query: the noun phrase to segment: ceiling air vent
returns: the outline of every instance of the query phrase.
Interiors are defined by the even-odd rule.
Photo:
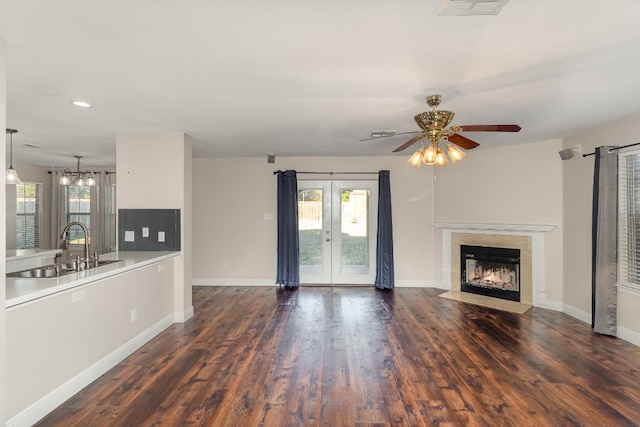
[[[457,16],[480,15],[495,15],[499,13],[508,0],[443,0],[442,4],[437,14],[440,16]]]

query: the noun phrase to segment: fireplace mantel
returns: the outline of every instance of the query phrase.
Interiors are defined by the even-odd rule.
[[[550,232],[557,227],[554,225],[535,225],[513,224],[493,224],[471,223],[460,223],[438,222],[434,222],[433,227],[453,230],[476,231],[493,231],[514,232],[537,233]]]
[[[547,307],[544,258],[544,234],[554,230],[558,226],[554,225],[511,224],[456,223],[450,222],[436,222],[432,225],[443,230],[442,245],[443,276],[442,283],[446,289],[455,290],[452,282],[454,277],[459,277],[459,272],[452,271],[452,234],[458,236],[462,234],[496,236],[530,236],[531,268],[531,285],[530,289],[531,295],[531,302],[534,306]],[[454,249],[459,251],[459,245]]]

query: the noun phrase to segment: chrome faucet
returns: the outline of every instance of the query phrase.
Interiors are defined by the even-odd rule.
[[[81,223],[76,221],[72,221],[65,226],[60,236],[62,240],[66,241],[66,233],[72,226],[76,225],[80,226],[83,231],[84,235],[84,258],[77,260],[76,265],[76,270],[78,271],[81,269],[79,261],[84,261],[86,269],[89,265],[89,235],[88,230],[85,225]]]

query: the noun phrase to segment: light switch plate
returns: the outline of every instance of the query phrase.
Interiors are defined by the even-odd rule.
[[[133,242],[135,239],[135,232],[133,231],[125,231],[125,239],[123,239],[127,242]]]

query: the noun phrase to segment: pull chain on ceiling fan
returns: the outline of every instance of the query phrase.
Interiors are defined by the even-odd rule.
[[[470,150],[480,145],[476,142],[459,134],[459,132],[517,132],[521,130],[520,126],[513,124],[489,125],[475,125],[453,126],[447,128],[456,114],[452,111],[436,109],[441,104],[442,95],[431,95],[426,98],[427,104],[432,107],[431,111],[420,113],[414,116],[414,120],[422,130],[381,135],[361,140],[363,141],[399,135],[417,135],[392,151],[397,152],[402,151],[420,140],[422,146],[407,160],[412,166],[420,167],[422,163],[427,165],[444,166],[450,161],[454,164],[465,156],[465,152],[459,148]],[[428,138],[429,143],[425,149],[424,138]]]

